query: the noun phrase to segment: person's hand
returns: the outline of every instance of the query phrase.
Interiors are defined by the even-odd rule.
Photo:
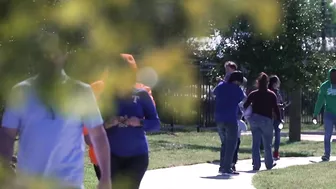
[[[313,116],[312,121],[314,124],[317,124],[317,116]]]
[[[109,119],[104,123],[104,126],[106,129],[117,126],[121,121],[122,119],[122,117],[113,117]]]
[[[112,189],[112,186],[111,179],[107,178],[106,179],[102,178],[101,178],[98,184],[97,189]]]
[[[126,120],[125,123],[126,125],[134,127],[138,127],[141,126],[141,122],[139,118],[132,116],[132,117]]]
[[[284,102],[282,105],[282,109],[284,109],[291,105],[291,101],[286,101],[288,102]]]

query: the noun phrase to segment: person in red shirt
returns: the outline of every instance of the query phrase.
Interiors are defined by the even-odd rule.
[[[278,107],[276,95],[272,91],[268,89],[269,78],[266,74],[262,72],[258,78],[258,89],[253,91],[248,95],[247,99],[244,104],[245,110],[248,106],[252,105],[252,114],[249,119],[249,122],[251,126],[252,136],[252,150],[253,170],[259,170],[261,165],[260,154],[260,144],[262,140],[264,147],[265,165],[268,170],[273,168],[276,165],[273,160],[272,151],[273,127],[273,115],[276,114],[276,120],[281,120],[280,112]]]

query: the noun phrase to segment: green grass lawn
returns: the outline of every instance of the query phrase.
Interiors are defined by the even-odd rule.
[[[335,188],[336,164],[336,162],[330,162],[326,163],[322,163],[312,164],[300,166],[294,166],[283,169],[275,169],[275,170],[259,172],[258,174],[253,177],[253,185],[258,189],[270,189],[274,188],[281,189],[300,188],[309,189],[330,189]]]
[[[153,134],[148,136],[150,147],[150,164],[149,169],[152,169],[200,163],[217,160],[219,159],[220,143],[219,138],[217,133],[212,131],[205,131],[198,133],[194,131],[189,132],[176,132],[175,134],[167,133]],[[291,157],[314,156],[319,156],[323,154],[323,142],[316,142],[304,141],[293,143],[288,143],[283,137],[280,150],[281,150],[281,157]],[[85,184],[87,189],[95,188],[96,184],[96,178],[92,167],[89,163],[89,159],[86,159],[87,162],[85,166],[86,175],[85,176]],[[251,136],[242,136],[242,142],[240,150],[239,158],[244,159],[251,158]],[[336,151],[336,145],[333,150]]]

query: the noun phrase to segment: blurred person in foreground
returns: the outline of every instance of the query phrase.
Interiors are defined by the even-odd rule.
[[[264,151],[265,163],[267,170],[272,169],[276,165],[273,160],[272,153],[273,126],[273,113],[275,113],[277,122],[281,120],[281,119],[276,96],[272,91],[268,89],[269,79],[267,75],[262,72],[259,76],[257,80],[258,85],[258,89],[253,91],[248,95],[247,99],[243,105],[245,109],[252,105],[252,114],[249,118],[249,122],[251,127],[252,135],[252,152],[253,170],[257,171],[261,168],[260,151],[260,146],[261,140],[264,144]]]
[[[89,154],[90,160],[93,165],[98,180],[100,179],[101,175],[98,163],[95,155],[93,146],[92,146],[90,141],[89,134],[86,128],[84,126],[84,135],[86,143],[89,147]],[[97,81],[92,83],[91,86],[94,92],[97,99],[99,100],[100,95],[103,93],[105,85],[104,86],[104,81],[108,79],[108,68],[109,70],[108,66],[104,72],[104,73],[100,80]],[[128,63],[131,67],[130,72],[135,72],[137,71],[137,67],[136,62],[134,58],[131,54],[121,54],[121,55]],[[151,88],[141,83],[137,82],[135,85],[136,90],[137,89],[142,89],[147,91],[151,98],[154,105],[155,105],[155,102],[153,97],[152,94]],[[113,77],[113,76],[114,75],[110,76]]]
[[[147,170],[149,162],[149,154],[148,145],[146,137],[146,133],[160,130],[160,121],[153,101],[149,93],[142,88],[139,88],[139,84],[136,84],[136,66],[134,61],[128,61],[123,54],[122,56],[113,61],[108,70],[109,76],[103,80],[95,82],[92,86],[99,92],[99,104],[101,104],[101,109],[103,113],[104,120],[104,124],[110,144],[111,152],[111,176],[113,189],[139,189],[144,174]],[[118,81],[123,81],[122,85],[113,85],[110,83],[117,75]],[[98,178],[100,166],[95,168]]]
[[[237,146],[238,136],[238,127],[237,123],[238,117],[239,104],[245,97],[244,93],[240,87],[244,79],[243,75],[240,71],[236,71],[231,74],[229,79],[227,82],[221,81],[218,85],[214,90],[213,93],[215,97],[215,118],[217,125],[218,133],[221,141],[220,162],[219,173],[222,174],[235,175],[240,174],[232,169],[232,164],[235,152]]]
[[[15,137],[19,135],[17,174],[18,182],[24,182],[24,177],[41,177],[44,179],[56,181],[61,186],[57,188],[65,188],[84,189],[84,153],[85,151],[82,131],[84,124],[87,128],[92,144],[95,147],[98,164],[102,167],[101,172],[101,178],[97,189],[111,189],[110,168],[110,149],[101,114],[98,108],[95,97],[89,85],[74,80],[67,76],[63,69],[67,56],[67,52],[63,51],[65,47],[57,34],[43,31],[38,37],[37,42],[39,43],[33,48],[37,48],[42,57],[37,63],[37,67],[38,75],[21,82],[14,86],[11,92],[2,120],[1,137],[0,136],[1,149],[0,153],[3,165],[10,165],[10,161],[13,154]]]
[[[321,110],[322,106],[325,106],[324,115],[324,127],[325,131],[324,136],[324,154],[321,159],[323,160],[321,161],[329,161],[331,152],[331,137],[333,133],[334,127],[336,124],[336,68],[333,68],[329,70],[328,74],[328,78],[320,87],[317,100],[315,106],[313,117],[313,120],[317,121],[317,117]]]

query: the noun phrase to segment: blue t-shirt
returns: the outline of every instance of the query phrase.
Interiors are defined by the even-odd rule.
[[[128,157],[147,154],[148,152],[148,147],[147,140],[145,134],[146,131],[158,131],[160,128],[160,121],[153,101],[149,95],[147,91],[140,89],[134,89],[133,93],[128,97],[121,99],[116,99],[114,103],[116,107],[116,116],[128,117],[129,118],[133,116],[144,120],[143,127],[130,127],[123,125],[112,127],[107,129],[107,135],[110,143],[111,153],[118,156],[124,157]]]
[[[20,83],[13,87],[12,94],[3,116],[2,121],[2,126],[6,128],[18,129],[19,136],[18,159],[17,168],[19,173],[24,175],[35,176],[51,179],[58,181],[61,185],[79,188],[84,188],[83,182],[84,178],[84,158],[85,146],[83,138],[83,125],[89,128],[92,128],[103,125],[103,121],[97,105],[95,97],[89,85],[66,78],[62,84],[72,84],[74,90],[71,94],[71,100],[66,101],[66,113],[55,107],[52,111],[44,105],[38,97],[34,86],[37,76]]]
[[[215,105],[215,118],[216,122],[225,123],[230,123],[237,124],[237,113],[239,108],[238,105],[244,98],[245,96],[242,90],[238,85],[231,83],[224,82],[220,82],[216,88],[214,90],[214,95],[216,96]]]

